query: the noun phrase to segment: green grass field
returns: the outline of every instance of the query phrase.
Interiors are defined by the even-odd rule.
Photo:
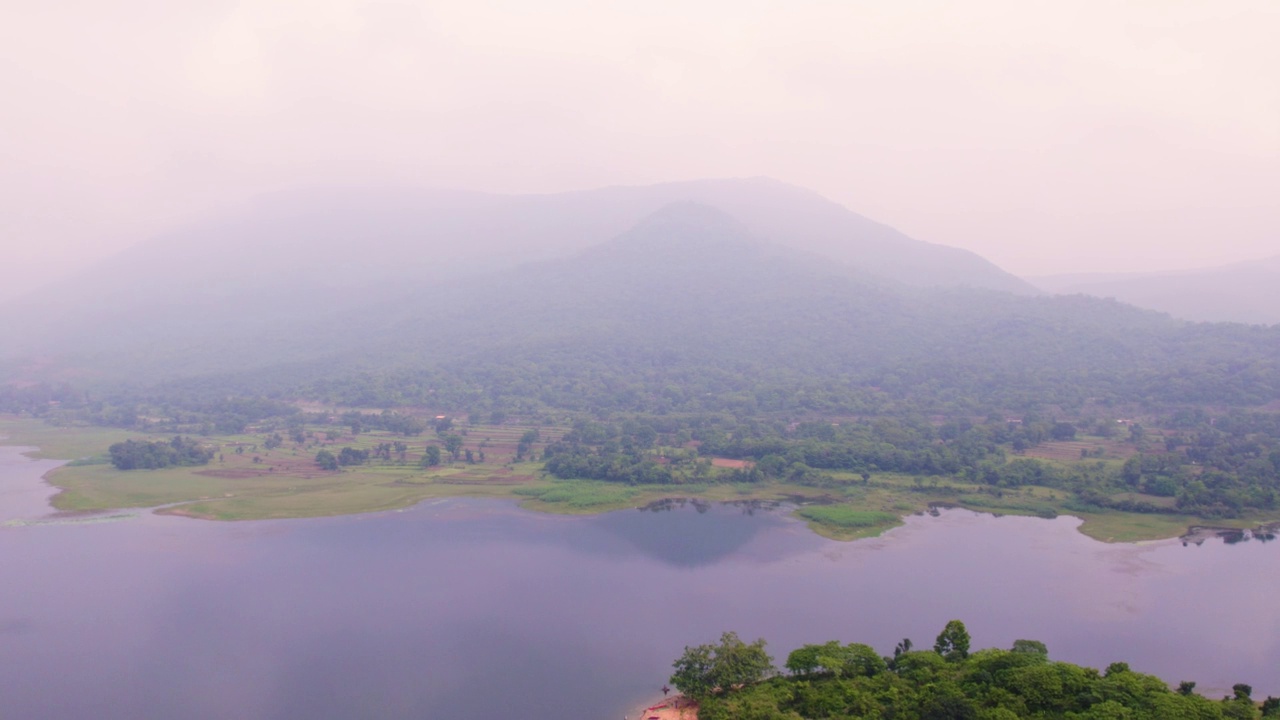
[[[73,427],[55,427],[39,421],[13,419],[0,416],[0,442],[7,445],[28,446],[39,449],[28,454],[36,458],[72,460],[104,454],[108,445],[133,437],[138,437],[136,433],[110,428],[81,426]]]
[[[60,511],[97,511],[124,508],[161,508],[158,512],[221,520],[298,518],[374,512],[408,507],[429,498],[461,496],[509,498],[534,511],[573,514],[596,513],[641,506],[667,498],[695,498],[708,501],[788,502],[799,506],[796,514],[818,534],[841,541],[869,537],[901,524],[901,518],[942,504],[985,512],[1046,517],[1069,514],[1083,518],[1080,532],[1109,543],[1178,537],[1192,525],[1248,528],[1276,517],[1252,516],[1232,521],[1210,521],[1186,515],[1072,511],[1067,493],[1049,488],[1029,487],[995,492],[956,479],[922,479],[890,473],[876,473],[867,483],[854,473],[834,473],[830,484],[820,487],[775,483],[756,485],[723,483],[677,486],[628,486],[589,480],[562,481],[547,477],[536,462],[515,460],[515,447],[526,426],[463,426],[465,449],[485,453],[485,461],[471,464],[461,461],[424,469],[418,465],[426,444],[440,444],[436,437],[400,438],[379,431],[326,439],[323,428],[314,428],[308,442],[264,449],[264,433],[200,438],[215,447],[215,459],[206,466],[120,472],[106,461],[109,444],[147,435],[94,427],[55,428],[37,421],[0,418],[0,432],[5,444],[37,447],[36,457],[82,461],[54,469],[48,480],[62,491],[51,502]],[[317,449],[349,447],[372,450],[378,444],[398,441],[409,446],[404,456],[327,473],[313,462]],[[562,428],[540,428],[543,436],[535,451],[562,434]],[[1168,498],[1131,497],[1167,505]]]

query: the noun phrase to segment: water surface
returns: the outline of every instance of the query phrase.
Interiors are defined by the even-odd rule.
[[[407,511],[328,519],[217,523],[139,513],[127,521],[93,524],[67,522],[0,527],[0,718],[444,718],[494,720],[526,717],[615,718],[657,691],[684,645],[712,641],[724,630],[768,638],[779,661],[797,644],[835,639],[868,642],[886,654],[904,636],[926,647],[950,618],[964,619],[977,647],[1008,646],[1018,637],[1043,640],[1054,658],[1099,666],[1119,659],[1172,681],[1192,679],[1216,691],[1247,681],[1258,695],[1280,693],[1275,670],[1280,664],[1280,554],[1275,543],[1104,545],[1077,533],[1075,519],[995,518],[961,510],[914,518],[882,538],[854,543],[830,543],[780,513],[686,505],[661,512],[626,511],[593,517],[563,517],[524,512],[505,502],[458,499],[424,504]],[[0,488],[38,482],[42,464],[0,462]]]
[[[42,475],[65,463],[60,460],[33,460],[23,453],[34,452],[37,448],[0,445],[0,522],[22,518],[37,517],[50,512],[49,499],[57,490],[42,480]]]

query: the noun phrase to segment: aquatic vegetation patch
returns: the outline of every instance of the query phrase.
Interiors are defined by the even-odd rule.
[[[860,510],[844,505],[822,505],[805,507],[798,510],[797,514],[807,520],[814,522],[846,529],[862,529],[899,523],[898,515],[878,511]]]
[[[564,505],[576,509],[623,505],[633,500],[637,492],[629,488],[606,485],[602,483],[582,482],[563,482],[547,487],[516,488],[514,493],[543,503]]]

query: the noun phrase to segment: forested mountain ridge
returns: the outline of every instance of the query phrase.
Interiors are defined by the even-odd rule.
[[[456,410],[509,405],[646,412],[785,406],[801,399],[814,412],[884,412],[904,409],[980,413],[1001,408],[1078,407],[1089,402],[1219,403],[1260,406],[1280,397],[1280,328],[1191,324],[1110,301],[1081,297],[1030,297],[970,288],[917,288],[773,243],[724,211],[698,203],[677,203],[660,209],[622,234],[571,255],[461,279],[430,275],[412,283],[226,297],[238,310],[231,318],[149,300],[140,312],[110,316],[91,332],[73,338],[82,348],[64,355],[66,365],[102,376],[99,387],[133,386],[128,392],[168,396],[248,394],[318,398],[355,405],[427,404]]]

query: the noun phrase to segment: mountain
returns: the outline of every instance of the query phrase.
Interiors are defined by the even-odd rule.
[[[367,244],[328,257],[332,273],[245,271],[236,290],[191,281],[222,272],[219,260],[174,267],[154,278],[121,267],[96,302],[61,307],[43,357],[0,366],[0,385],[70,378],[103,392],[158,398],[162,402],[247,395],[324,398],[338,403],[387,407],[406,403],[450,408],[539,406],[600,412],[729,411],[790,406],[856,414],[893,406],[981,414],[1003,407],[1075,407],[1101,402],[1266,404],[1280,395],[1280,328],[1192,324],[1109,300],[1084,297],[1025,296],[976,287],[921,287],[779,243],[722,208],[681,200],[659,208],[609,239],[551,258],[459,275],[434,267],[399,280],[336,282],[346,261],[368,253]],[[235,255],[235,263],[256,264],[257,257]],[[301,257],[317,254],[316,245],[297,249]]]
[[[356,312],[325,362],[296,362],[281,370],[185,384],[184,388],[222,388],[256,383],[262,391],[291,386],[344,404],[383,406],[406,402],[454,408],[534,403],[593,412],[734,411],[764,407],[873,412],[889,404],[978,412],[978,408],[1051,406],[1079,408],[1092,402],[1217,402],[1260,405],[1280,396],[1280,329],[1191,324],[1113,301],[1082,297],[1028,297],[972,288],[918,288],[832,263],[821,255],[796,252],[762,239],[734,217],[713,207],[680,202],[659,210],[615,238],[572,255],[499,272],[443,290],[426,288],[393,303]]]
[[[404,288],[482,274],[528,262],[566,256],[616,237],[659,208],[678,202],[697,202],[715,207],[737,218],[752,234],[789,249],[823,255],[829,260],[908,284],[920,286],[968,286],[1032,294],[1037,290],[972,253],[912,239],[811,192],[772,180],[711,180],[544,195],[498,195],[468,192],[369,188],[331,188],[279,193],[137,245],[76,276],[0,307],[0,322],[10,349],[67,348],[122,339],[118,318],[134,317],[181,338],[222,328],[276,325],[352,294],[394,296]]]
[[[1027,279],[1044,291],[1057,294],[1080,294],[1112,298],[1141,307],[1153,309],[1192,321],[1224,321],[1257,324],[1280,324],[1280,255],[1259,260],[1200,270],[1166,273],[1138,274],[1100,274],[1048,276]]]

